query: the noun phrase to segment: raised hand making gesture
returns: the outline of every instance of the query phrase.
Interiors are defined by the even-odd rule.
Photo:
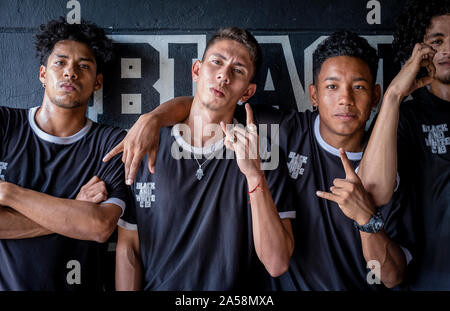
[[[414,48],[411,56],[391,83],[387,92],[390,91],[395,93],[402,98],[407,96],[416,90],[429,84],[433,81],[436,70],[432,60],[436,52],[432,47],[424,43],[417,43]],[[416,78],[422,66],[427,69],[428,75],[421,78]]]
[[[346,174],[345,179],[336,178],[333,182],[334,186],[330,187],[330,192],[317,191],[316,193],[319,197],[336,202],[347,217],[355,221],[360,225],[367,224],[375,212],[376,208],[370,195],[365,189],[360,179],[356,173],[344,150],[340,147],[339,151],[341,160]]]
[[[261,169],[259,153],[259,139],[256,126],[254,123],[252,110],[249,104],[245,104],[246,114],[246,120],[247,130],[239,126],[230,127],[221,122],[222,129],[226,136],[225,142],[225,146],[229,149],[235,152],[237,163],[242,173],[246,176],[249,181],[249,186],[250,188],[255,180],[256,185],[264,174]]]

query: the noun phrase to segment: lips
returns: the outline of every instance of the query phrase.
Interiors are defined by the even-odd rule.
[[[70,83],[65,82],[60,84],[60,88],[64,90],[65,91],[73,91],[77,90],[77,86],[71,83]]]
[[[441,66],[450,67],[450,60],[445,61],[439,62],[437,63]]]
[[[211,92],[215,95],[213,96],[220,97],[224,97],[225,95],[224,91],[222,89],[213,87],[209,89],[211,90]]]
[[[349,121],[354,119],[355,117],[356,119],[356,115],[355,113],[351,113],[347,112],[349,113],[339,113],[335,114],[335,117],[343,121]]]

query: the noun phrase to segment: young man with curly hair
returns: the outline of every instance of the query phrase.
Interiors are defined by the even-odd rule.
[[[128,192],[124,182],[123,165],[119,158],[106,165],[101,160],[106,151],[119,142],[126,135],[123,130],[98,124],[86,118],[87,103],[94,92],[102,87],[102,71],[105,65],[113,56],[112,42],[105,35],[104,31],[92,23],[70,24],[61,18],[40,26],[40,32],[36,37],[36,49],[41,62],[39,78],[44,89],[42,104],[30,109],[19,109],[0,106],[0,163],[1,167],[0,196],[0,290],[102,290],[100,243],[106,241],[116,227],[117,222],[125,207]]]
[[[394,79],[386,91],[377,120],[361,165],[360,173],[366,187],[373,195],[375,201],[381,204],[389,200],[394,189],[397,169],[400,176],[400,183],[407,195],[409,208],[413,215],[415,236],[414,259],[407,274],[409,287],[414,290],[450,290],[450,267],[447,262],[450,257],[450,217],[450,135],[448,130],[450,123],[450,0],[415,0],[409,2],[398,19],[398,28],[394,35],[393,45],[399,60],[404,63],[402,70]],[[401,103],[411,93],[412,99]]]
[[[295,192],[299,197],[296,209],[296,217],[292,222],[295,246],[288,271],[279,277],[270,279],[270,288],[276,290],[382,290],[386,288],[374,280],[368,281],[368,263],[375,259],[380,265],[382,283],[387,287],[393,287],[402,282],[405,268],[410,257],[407,239],[396,231],[396,227],[400,206],[392,203],[377,210],[370,196],[364,189],[353,169],[361,159],[366,140],[365,126],[372,108],[377,106],[380,95],[380,86],[375,84],[378,62],[376,50],[364,39],[351,32],[337,32],[324,41],[313,54],[314,70],[314,84],[309,87],[311,100],[316,111],[297,112],[293,111],[282,113],[270,107],[253,106],[255,121],[260,124],[280,124],[279,137],[281,150],[288,160],[289,173],[295,184]],[[133,179],[134,162],[149,153],[148,167],[156,174],[153,155],[156,144],[143,134],[148,130],[155,130],[159,116],[152,112],[139,119],[122,143],[109,153],[107,158],[123,150],[127,153],[128,178]],[[172,107],[172,111],[188,110],[190,103],[187,98],[184,104]]]

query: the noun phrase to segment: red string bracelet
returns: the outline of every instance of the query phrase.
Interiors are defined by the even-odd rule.
[[[261,181],[261,179],[258,183],[252,190],[248,191],[249,198],[249,202],[248,202],[250,205],[250,194],[251,194],[256,191],[257,187],[258,188],[262,189],[260,190],[263,191],[263,189],[260,185]]]

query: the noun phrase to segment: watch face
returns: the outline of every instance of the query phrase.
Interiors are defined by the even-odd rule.
[[[384,224],[382,219],[380,215],[377,215],[376,219],[375,219],[373,227],[375,231],[376,232],[380,231],[382,228]]]
[[[383,228],[384,224],[381,214],[377,213],[370,219],[370,222],[366,224],[361,226],[354,222],[356,228],[360,230],[361,231],[369,233],[374,233],[378,232]]]
[[[382,222],[379,220],[377,220],[374,225],[375,230],[377,230],[377,231],[381,229],[382,225]]]

